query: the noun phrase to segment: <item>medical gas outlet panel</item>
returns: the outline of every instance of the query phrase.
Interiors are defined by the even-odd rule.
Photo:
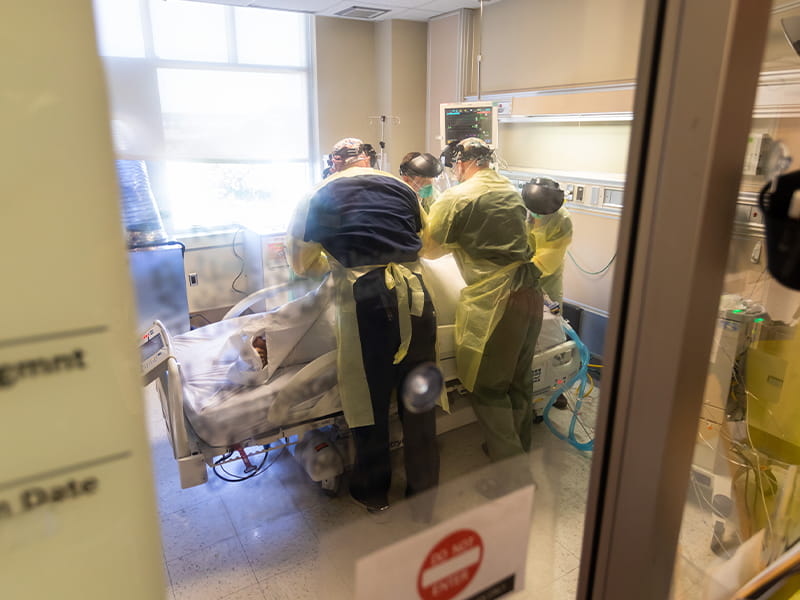
[[[619,214],[624,204],[624,177],[610,174],[591,174],[549,171],[530,171],[526,170],[500,170],[501,174],[509,178],[514,185],[520,190],[535,177],[547,177],[556,181],[564,192],[565,203],[572,209],[585,209],[592,212]],[[734,218],[734,225],[737,233],[763,237],[765,228],[763,215],[758,202],[758,194],[751,192],[740,192],[736,202],[736,210]]]
[[[564,192],[565,202],[574,207],[584,207],[604,212],[619,213],[623,205],[624,195],[624,179],[620,176],[612,174],[582,174],[570,172],[514,170],[500,172],[510,179],[515,186],[521,191],[522,187],[536,177],[546,177],[555,180]]]

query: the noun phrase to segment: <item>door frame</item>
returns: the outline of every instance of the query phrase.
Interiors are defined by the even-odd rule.
[[[604,351],[605,365],[588,498],[578,593],[578,599],[668,599],[718,306],[724,276],[738,190],[772,3],[752,0],[649,0],[645,8],[625,193],[608,333]]]

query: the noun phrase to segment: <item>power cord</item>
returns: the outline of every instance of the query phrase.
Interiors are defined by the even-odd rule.
[[[567,254],[572,261],[579,270],[585,274],[590,275],[598,275],[602,274],[607,271],[616,259],[616,252],[604,267],[598,271],[589,271],[583,268],[577,261],[571,252],[567,251]]]
[[[234,279],[231,284],[231,289],[236,292],[244,295],[248,293],[247,291],[241,290],[236,287],[237,282],[243,274],[245,266],[245,260],[244,256],[239,254],[236,248],[238,234],[246,229],[241,226],[234,234],[232,242],[232,250],[235,256],[240,260],[241,266],[240,271]]]

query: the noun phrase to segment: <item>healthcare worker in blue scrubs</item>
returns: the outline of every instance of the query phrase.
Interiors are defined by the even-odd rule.
[[[338,384],[344,415],[355,441],[356,461],[350,483],[350,495],[371,513],[388,509],[391,478],[389,419],[392,397],[399,398],[406,375],[418,364],[436,361],[436,318],[430,295],[425,287],[418,258],[423,225],[420,206],[414,190],[396,176],[372,168],[375,153],[358,138],[346,138],[335,144],[331,156],[333,172],[298,206],[288,232],[287,246],[291,266],[297,274],[319,276],[330,270],[334,281],[337,313]],[[397,408],[402,424],[407,497],[437,486],[439,474],[439,454],[436,439],[434,410],[414,414],[398,402]]]

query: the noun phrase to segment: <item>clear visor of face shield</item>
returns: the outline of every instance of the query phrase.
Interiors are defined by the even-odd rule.
[[[452,167],[444,167],[440,175],[433,180],[432,185],[438,192],[442,192],[460,183]]]
[[[407,176],[409,185],[418,193],[424,188],[428,186],[433,182],[433,178],[429,177],[415,176]]]

